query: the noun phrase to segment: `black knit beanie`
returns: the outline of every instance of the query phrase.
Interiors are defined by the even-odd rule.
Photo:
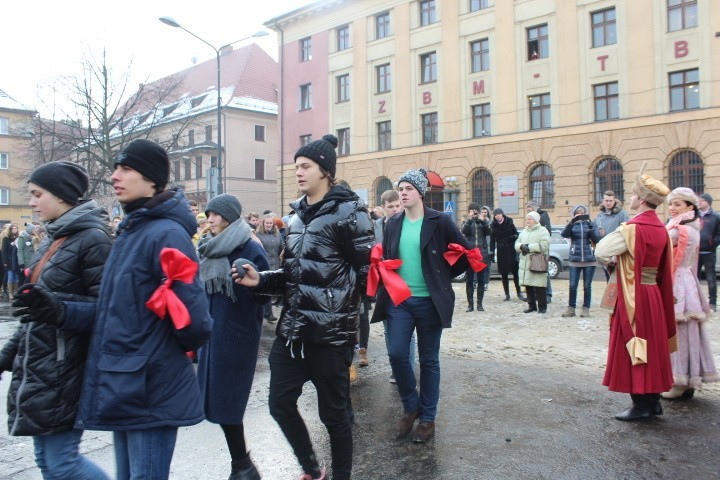
[[[137,171],[155,184],[157,189],[164,189],[168,182],[170,166],[167,153],[163,147],[151,141],[144,139],[136,139],[124,147],[117,157],[115,165],[121,164],[129,167]]]
[[[57,161],[44,164],[36,168],[30,175],[28,182],[39,186],[61,199],[72,205],[77,205],[87,190],[89,185],[89,179],[87,171],[83,166],[75,163],[64,161]]]
[[[211,212],[218,214],[230,223],[233,223],[240,218],[242,210],[241,204],[235,196],[225,193],[212,198],[207,204],[205,211],[206,216]]]
[[[301,147],[295,154],[294,161],[299,157],[305,157],[314,161],[334,177],[336,173],[336,154],[335,149],[338,144],[338,138],[331,134],[327,134],[320,140],[314,141]]]

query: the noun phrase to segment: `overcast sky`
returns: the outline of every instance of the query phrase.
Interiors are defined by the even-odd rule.
[[[216,57],[211,48],[180,29],[167,26],[157,19],[162,16],[171,16],[186,28],[217,47],[250,35],[264,28],[263,22],[313,2],[313,0],[262,0],[258,1],[202,0],[125,0],[121,2],[102,2],[87,0],[41,0],[37,1],[3,1],[0,13],[0,29],[4,41],[0,49],[0,88],[13,98],[27,106],[42,111],[42,106],[38,99],[39,85],[52,85],[54,79],[61,75],[80,76],[80,62],[88,51],[99,53],[105,47],[111,67],[125,71],[132,62],[130,70],[138,83],[146,79],[154,80],[191,66],[191,58],[201,61]],[[252,39],[277,59],[277,37],[269,30],[270,36]],[[248,44],[249,40],[238,44],[235,48]]]

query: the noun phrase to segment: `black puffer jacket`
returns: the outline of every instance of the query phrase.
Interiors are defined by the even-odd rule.
[[[290,205],[295,211],[289,222],[282,267],[278,270],[260,273],[259,293],[284,294],[283,306],[275,334],[285,339],[319,345],[340,346],[355,341],[359,311],[360,293],[365,292],[370,250],[375,242],[372,223],[363,201],[353,192],[341,186],[334,186],[322,200],[312,205],[307,204],[304,197]]]
[[[88,347],[88,335],[69,332],[44,323],[21,324],[0,353],[0,371],[12,370],[13,375],[8,394],[9,434],[22,436],[51,434],[72,429],[75,421]],[[92,200],[70,210],[56,220],[46,225],[48,235],[30,262],[31,270],[56,238],[68,237],[45,265],[37,283],[56,294],[61,300],[95,301],[98,295],[102,271],[110,250],[112,241],[107,226],[107,214]]]

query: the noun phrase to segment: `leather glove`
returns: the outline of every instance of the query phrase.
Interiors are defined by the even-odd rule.
[[[56,295],[43,287],[32,284],[25,284],[18,288],[11,305],[17,309],[13,311],[13,317],[20,317],[21,323],[35,322],[44,323],[56,326],[61,326],[64,321],[65,311],[65,305]]]
[[[520,249],[523,255],[526,255],[531,252],[530,251],[528,245],[526,244],[522,244],[520,247]]]

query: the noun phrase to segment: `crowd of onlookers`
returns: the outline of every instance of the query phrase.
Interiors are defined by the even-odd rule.
[[[1,235],[1,252],[2,264],[0,268],[0,278],[2,278],[2,290],[0,294],[0,301],[10,301],[18,286],[25,282],[25,268],[30,264],[30,260],[45,236],[45,231],[39,222],[29,222],[24,224],[22,232],[17,224],[7,223],[3,226]]]

